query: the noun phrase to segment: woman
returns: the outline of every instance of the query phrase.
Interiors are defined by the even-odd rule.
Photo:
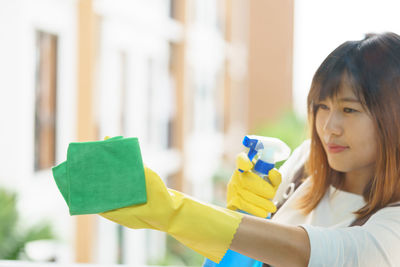
[[[310,257],[309,266],[400,266],[400,258],[398,254],[400,247],[400,207],[389,207],[400,200],[400,37],[393,33],[379,34],[368,34],[363,40],[346,42],[333,51],[325,60],[315,74],[308,98],[308,110],[311,132],[311,142],[309,159],[306,165],[307,172],[311,174],[274,216],[273,221],[295,225],[301,225],[307,233],[310,243],[306,243],[304,233],[299,231],[281,231],[275,238],[293,239],[293,252],[305,264]],[[267,253],[250,247],[236,250],[260,259],[265,255],[264,262],[272,263],[273,253],[286,253],[287,249],[269,249]],[[255,224],[247,229],[240,227],[231,248],[236,249],[236,243],[246,242],[251,236],[247,231],[261,227]],[[298,162],[298,154],[282,167],[284,172]],[[232,177],[244,182],[251,179],[235,176]],[[269,212],[268,205],[264,205],[264,210]],[[363,224],[362,227],[346,227]],[[281,266],[280,260],[273,263]],[[231,198],[241,198],[238,194]],[[243,240],[237,237],[244,235]]]
[[[311,144],[306,169],[310,175],[279,210],[272,220],[268,220],[238,213],[198,202],[179,192],[166,188],[158,176],[149,169],[145,169],[148,202],[144,205],[127,207],[100,214],[109,219],[132,228],[150,228],[167,232],[185,244],[215,261],[219,261],[228,248],[274,266],[400,266],[400,207],[391,206],[400,200],[400,37],[393,33],[368,34],[363,40],[346,42],[333,51],[325,60],[315,74],[308,98],[308,109],[311,126]],[[230,185],[229,200],[235,203],[243,203],[244,210],[255,203],[256,209],[266,212],[275,211],[270,202],[280,181],[275,177],[272,186],[251,172],[252,163],[246,162],[248,170],[242,173],[235,170],[231,183],[237,189],[242,187],[249,192],[245,200]],[[369,219],[352,227],[347,227],[357,219]],[[291,169],[289,162],[297,160],[292,158],[284,168]]]

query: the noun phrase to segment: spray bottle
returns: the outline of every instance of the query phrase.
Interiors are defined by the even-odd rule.
[[[244,137],[242,144],[246,147],[248,157],[252,162],[254,166],[252,171],[264,179],[269,182],[268,177],[268,172],[276,165],[274,163],[287,159],[291,151],[289,147],[282,141],[276,138],[252,135],[248,135]],[[202,267],[261,267],[263,263],[253,259],[231,250],[228,250],[219,264],[215,263],[207,258]],[[240,173],[244,171],[239,169]],[[243,213],[247,213],[246,212],[238,210]],[[266,217],[270,219],[270,216]]]

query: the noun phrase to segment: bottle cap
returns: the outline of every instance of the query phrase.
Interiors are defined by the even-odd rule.
[[[257,156],[258,151],[255,147],[260,148],[256,146],[258,145],[259,147],[260,145],[262,146],[262,143],[258,142],[260,141],[256,139],[252,139],[247,136],[245,136],[242,142],[242,143],[245,147],[249,148],[248,156],[251,162],[256,154]],[[262,148],[264,147],[260,147]]]

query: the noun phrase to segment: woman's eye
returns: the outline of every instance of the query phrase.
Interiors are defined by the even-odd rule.
[[[318,109],[328,110],[329,108],[327,105],[323,104],[319,104],[317,105]]]
[[[347,107],[342,110],[346,113],[353,113],[358,111],[356,110],[351,108],[347,108]]]

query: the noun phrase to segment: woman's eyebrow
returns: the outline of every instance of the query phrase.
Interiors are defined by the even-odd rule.
[[[358,99],[349,97],[346,97],[338,99],[339,102],[350,102],[357,103],[361,103]]]

